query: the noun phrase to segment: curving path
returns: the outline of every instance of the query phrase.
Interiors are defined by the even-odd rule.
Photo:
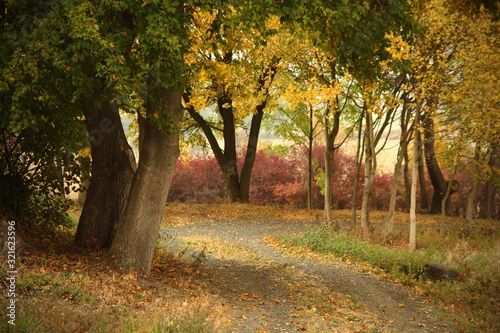
[[[184,226],[164,228],[162,232],[170,237],[165,246],[172,252],[178,253],[186,249],[186,243],[182,240],[202,238],[235,245],[254,255],[249,259],[227,259],[210,253],[200,267],[206,288],[213,294],[218,296],[232,318],[229,331],[234,332],[291,332],[302,331],[325,332],[455,332],[459,331],[445,315],[412,291],[360,271],[355,267],[339,261],[321,262],[291,257],[265,244],[262,240],[265,236],[298,233],[318,223],[268,221],[228,221],[206,222]],[[187,258],[194,258],[201,248],[190,248],[191,253],[183,254]]]

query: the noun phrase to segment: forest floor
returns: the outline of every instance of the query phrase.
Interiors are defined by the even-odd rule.
[[[428,298],[415,288],[409,288],[372,273],[369,267],[307,251],[289,253],[272,236],[288,234],[301,234],[307,229],[321,224],[322,212],[236,204],[202,205],[172,204],[167,207],[150,276],[142,276],[126,270],[114,268],[113,259],[102,252],[75,248],[73,241],[75,229],[64,229],[53,235],[31,233],[24,236],[28,245],[21,254],[16,273],[16,326],[7,325],[7,320],[0,321],[0,331],[40,333],[75,332],[137,333],[156,332],[324,332],[468,332],[473,318]],[[419,214],[419,225],[433,227],[439,222],[438,218]],[[346,224],[350,216],[350,211],[334,211],[334,220]],[[397,214],[395,220],[401,228],[407,228],[407,214]],[[407,249],[407,239],[395,239],[392,247]],[[2,292],[0,304],[3,314],[10,299]],[[496,228],[485,221],[477,221],[475,228]],[[372,212],[374,222],[382,219],[384,212]],[[2,272],[2,287],[7,286],[6,275]],[[78,219],[79,210],[72,211],[73,219]],[[457,220],[447,219],[449,225]]]
[[[174,253],[181,253],[195,263],[201,273],[196,280],[206,285],[205,289],[217,297],[230,318],[228,330],[234,332],[283,332],[304,331],[327,332],[457,332],[461,330],[455,323],[457,317],[439,309],[414,291],[360,270],[356,265],[333,259],[327,260],[313,253],[301,258],[285,254],[273,246],[270,236],[302,233],[306,229],[320,224],[319,219],[305,218],[303,214],[290,215],[285,211],[282,216],[266,216],[264,207],[261,216],[236,209],[231,213],[239,216],[224,216],[229,212],[221,212],[216,217],[211,210],[203,217],[203,209],[186,213],[190,218],[179,220],[172,226],[163,229],[166,249]],[[183,219],[177,213],[176,219]]]

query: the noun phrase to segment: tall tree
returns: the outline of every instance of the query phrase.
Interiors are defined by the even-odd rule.
[[[330,63],[330,83],[332,87],[339,86],[337,81],[340,76],[338,72],[339,68],[345,68],[357,79],[372,79],[376,77],[378,62],[372,61],[376,58],[382,60],[390,56],[385,48],[388,44],[387,33],[391,31],[405,30],[409,27],[408,6],[407,1],[396,1],[388,3],[381,3],[377,1],[353,2],[340,2],[334,5],[320,0],[310,0],[305,3],[301,1],[291,1],[286,3],[287,15],[283,18],[296,20],[318,35],[316,41],[320,49],[324,51]],[[332,174],[331,162],[335,149],[335,142],[340,124],[341,108],[337,99],[337,103],[332,103],[325,114],[326,164],[326,184],[331,184]],[[331,219],[330,206],[331,190],[328,186],[325,192],[325,206],[324,215],[327,220]]]

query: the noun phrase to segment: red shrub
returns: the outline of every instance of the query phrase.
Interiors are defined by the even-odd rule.
[[[175,171],[168,199],[169,202],[205,203],[210,203],[219,198],[224,197],[225,191],[225,182],[215,157],[196,157],[191,160],[187,160],[180,158],[177,162]]]
[[[308,170],[307,151],[303,146],[292,150],[287,156],[266,152],[262,150],[257,152],[251,179],[250,196],[250,201],[259,205],[289,205],[301,208],[306,207],[308,191],[307,185],[308,179]],[[214,157],[196,157],[191,160],[179,159],[169,196],[169,201],[210,203],[226,194],[224,178]],[[356,169],[355,158],[337,150],[334,157],[333,169],[334,175],[332,185],[334,207],[351,208],[352,192],[356,175]],[[376,176],[373,188],[372,203],[372,208],[387,209],[392,179],[392,175],[386,174],[381,174]],[[324,169],[324,147],[315,145],[313,149],[313,177],[317,176],[319,168]],[[320,209],[324,204],[324,198],[317,183],[313,179],[313,207]],[[361,169],[358,187],[359,195],[356,205],[361,206],[361,194],[363,183],[363,169]],[[239,158],[240,171],[242,165],[244,153]]]

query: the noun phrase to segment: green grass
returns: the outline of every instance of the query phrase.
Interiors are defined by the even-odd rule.
[[[412,252],[387,246],[387,237],[380,237],[374,236],[372,242],[360,240],[357,236],[344,233],[336,233],[327,228],[314,228],[299,236],[281,236],[277,238],[278,242],[296,247],[307,248],[322,254],[332,256],[366,265],[368,263],[374,272],[382,272],[388,277],[404,284],[416,287],[430,297],[443,304],[451,305],[463,313],[471,322],[470,331],[475,331],[474,327],[478,327],[482,330],[500,332],[500,322],[498,315],[500,308],[500,253],[500,242],[496,235],[484,235],[478,232],[463,236],[459,231],[449,233],[443,237],[431,228],[420,231],[418,236],[419,250]],[[450,282],[435,282],[430,284],[424,280],[421,274],[424,265],[430,262],[438,262],[455,269],[460,273],[460,279],[456,283]],[[392,237],[407,239],[407,235],[403,233]]]

